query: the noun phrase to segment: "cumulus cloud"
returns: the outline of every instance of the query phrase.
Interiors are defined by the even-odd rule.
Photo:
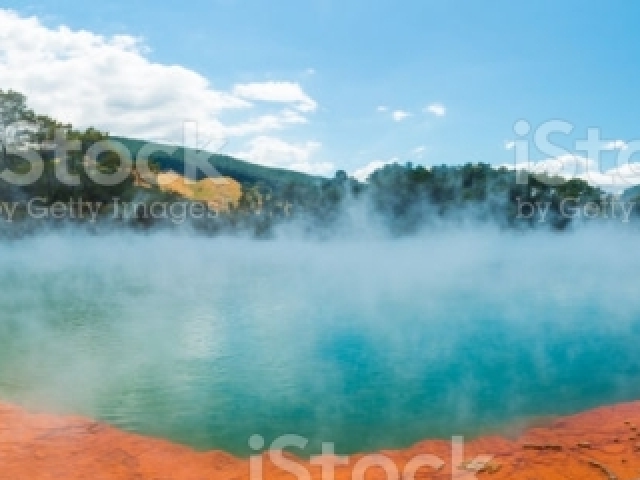
[[[618,166],[601,172],[596,170],[587,172],[577,177],[608,191],[619,193],[632,186],[640,184],[640,163],[636,162],[631,162],[624,165]]]
[[[399,122],[401,122],[407,118],[411,116],[412,115],[408,112],[401,110],[397,110],[392,113],[392,117],[394,121]]]
[[[256,101],[292,104],[302,112],[311,112],[315,111],[318,104],[303,91],[299,84],[291,82],[253,82],[255,83],[242,84],[236,85],[233,89],[233,94],[240,98]]]
[[[436,116],[441,117],[445,116],[447,111],[445,106],[441,104],[437,103],[435,103],[430,105],[425,108],[425,112]]]
[[[26,94],[33,109],[82,128],[93,126],[117,135],[179,143],[183,141],[184,122],[196,122],[202,137],[229,138],[229,144],[244,144],[256,135],[251,159],[258,157],[257,153],[267,133],[307,123],[307,116],[318,108],[316,103],[299,84],[285,81],[241,84],[225,89],[215,88],[208,79],[196,72],[184,67],[153,62],[147,57],[148,49],[140,39],[129,35],[105,36],[82,30],[73,30],[65,26],[51,28],[42,24],[36,17],[26,18],[12,11],[0,9],[0,88],[17,90]],[[311,170],[327,166],[306,165],[302,158],[301,167]],[[222,122],[228,113],[233,113],[234,123]],[[307,150],[317,150],[319,144],[306,143]],[[295,148],[287,153],[295,158]]]
[[[259,116],[237,124],[223,127],[223,130],[228,137],[244,136],[263,132],[271,130],[280,130],[289,125],[304,124],[308,122],[307,118],[295,111],[286,109],[276,114],[271,114]]]
[[[369,163],[353,171],[351,174],[352,177],[362,182],[366,182],[372,173],[379,169],[383,168],[384,166],[398,162],[398,157],[394,157],[390,159],[385,161],[381,160],[376,160]]]
[[[545,174],[557,176],[566,179],[580,179],[609,192],[619,193],[633,185],[640,184],[640,162],[630,162],[602,171],[597,161],[583,156],[567,154],[555,158],[551,158],[536,162],[527,162],[501,165],[507,168],[525,171],[535,174]]]
[[[596,171],[598,167],[596,162],[588,158],[577,155],[566,154],[562,156],[551,158],[536,162],[525,162],[513,164],[508,164],[502,165],[508,168],[514,168],[517,170],[525,170],[537,174],[543,174],[559,176],[566,178],[572,178],[589,173],[591,171]]]
[[[181,132],[183,120],[199,121],[206,128],[221,134],[223,126],[216,116],[226,110],[248,109],[252,105],[245,100],[212,88],[207,79],[195,72],[179,66],[154,63],[145,58],[145,47],[139,39],[123,35],[106,37],[85,31],[73,31],[63,26],[53,29],[44,26],[35,18],[24,18],[11,11],[0,10],[0,81],[3,88],[12,88],[25,93],[34,109],[80,126],[92,125],[109,130],[113,133],[147,137],[174,137]]]
[[[262,165],[289,169],[311,174],[322,175],[331,175],[336,167],[330,162],[317,162],[313,161],[313,156],[321,147],[321,143],[311,141],[303,143],[290,143],[278,138],[267,136],[259,136],[249,141],[246,150],[234,153],[234,155]]]
[[[614,140],[603,145],[603,149],[612,151],[613,150],[626,150],[628,149],[628,145],[625,141],[621,140]]]
[[[378,106],[377,109],[377,111],[383,113],[388,111],[388,107],[386,106]]]

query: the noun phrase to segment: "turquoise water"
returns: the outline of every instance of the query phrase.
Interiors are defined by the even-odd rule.
[[[625,236],[514,237],[496,233],[459,233],[412,240],[328,243],[223,241],[164,236],[99,238],[67,235],[48,236],[0,246],[0,398],[38,409],[94,416],[129,430],[167,438],[203,449],[219,448],[243,455],[251,453],[246,440],[256,432],[269,440],[290,432],[310,438],[307,454],[318,450],[321,441],[334,441],[339,453],[405,446],[426,437],[473,436],[496,431],[512,431],[539,416],[571,413],[603,404],[640,398],[640,297],[637,293],[640,261],[632,256],[635,239]]]

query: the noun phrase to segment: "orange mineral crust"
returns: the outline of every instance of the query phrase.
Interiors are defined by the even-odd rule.
[[[492,436],[465,443],[463,457],[457,456],[452,464],[450,442],[426,440],[406,450],[380,452],[376,455],[354,455],[348,458],[348,465],[329,466],[336,463],[332,457],[313,459],[313,465],[289,455],[274,464],[268,453],[253,460],[236,458],[223,452],[200,453],[169,442],[123,432],[109,426],[82,418],[34,414],[14,406],[0,405],[0,480],[30,480],[47,479],[66,480],[85,479],[142,480],[269,479],[322,478],[322,471],[335,469],[335,479],[380,479],[391,478],[442,479],[449,478],[466,479],[481,478],[522,480],[585,479],[630,480],[640,478],[640,402],[636,402],[598,409],[574,416],[554,420],[544,427],[531,428],[514,441]],[[441,459],[444,464],[438,468],[423,466],[413,470],[407,466],[418,465],[420,459]]]

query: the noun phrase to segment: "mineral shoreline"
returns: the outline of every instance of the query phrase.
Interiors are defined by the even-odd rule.
[[[105,424],[83,418],[31,413],[13,405],[0,405],[0,480],[76,479],[109,480],[191,480],[292,479],[304,477],[286,471],[272,462],[267,452],[250,467],[250,461],[217,451],[202,453],[162,440],[124,432]],[[545,426],[527,429],[519,438],[512,440],[496,436],[483,437],[465,444],[463,461],[451,466],[451,443],[439,440],[426,440],[404,450],[376,452],[393,461],[391,469],[400,472],[396,478],[439,479],[454,478],[461,480],[479,478],[528,480],[581,479],[628,480],[640,478],[640,401],[600,408],[576,415],[557,419]],[[423,466],[414,474],[407,473],[407,465],[419,455],[435,455],[446,463],[440,469]],[[349,456],[349,464],[335,466],[335,480],[343,480],[363,477],[354,474],[364,455]],[[322,467],[317,461],[313,464],[286,454],[287,460],[296,464],[313,479],[322,479]],[[366,480],[391,478],[379,467],[374,466],[365,471]],[[326,467],[335,459],[326,456],[321,463]],[[476,461],[483,455],[492,455],[491,461]]]

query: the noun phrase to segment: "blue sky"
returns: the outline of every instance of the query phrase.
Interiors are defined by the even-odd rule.
[[[520,118],[535,125],[551,119],[562,119],[575,125],[575,134],[557,141],[569,147],[572,140],[585,137],[587,127],[599,127],[606,139],[630,141],[640,137],[640,36],[637,25],[640,3],[610,1],[554,1],[518,2],[499,0],[490,2],[411,0],[400,3],[388,1],[281,0],[276,2],[228,0],[186,2],[179,4],[144,1],[83,2],[72,0],[45,1],[28,4],[11,0],[2,3],[23,17],[36,16],[43,26],[53,29],[66,24],[72,31],[83,30],[106,36],[124,34],[143,39],[146,59],[164,65],[179,65],[202,75],[218,90],[231,91],[234,85],[256,82],[286,82],[295,84],[318,105],[314,111],[305,113],[305,119],[278,130],[276,137],[289,144],[312,146],[312,156],[304,161],[324,163],[352,171],[373,161],[410,161],[427,165],[484,161],[496,164],[513,162],[513,151],[505,149],[505,143],[514,137],[512,126]],[[249,152],[245,138],[228,141],[229,153]],[[446,115],[435,115],[425,110],[430,104],[444,106]],[[236,111],[220,113],[222,121],[235,120]],[[401,121],[394,121],[393,112],[410,113]]]

